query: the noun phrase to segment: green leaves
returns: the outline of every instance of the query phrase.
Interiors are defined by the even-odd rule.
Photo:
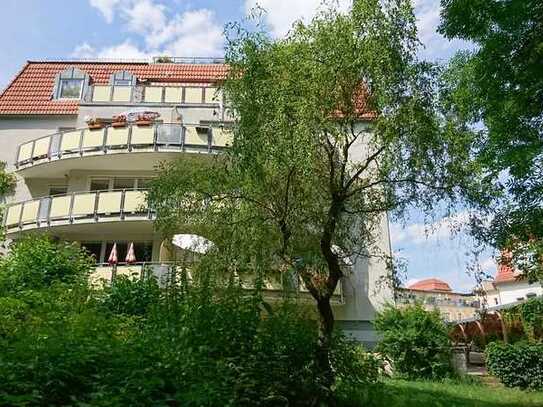
[[[543,4],[536,0],[478,1],[458,0],[442,0],[442,19],[440,30],[447,38],[461,38],[475,43],[476,47],[472,52],[460,52],[451,60],[443,78],[443,104],[446,114],[453,116],[460,126],[472,130],[477,136],[477,143],[473,152],[475,163],[485,174],[485,187],[490,190],[490,197],[473,196],[475,203],[479,205],[483,217],[489,214],[495,217],[489,226],[478,229],[476,233],[485,243],[489,243],[501,249],[506,248],[517,252],[518,256],[528,258],[534,241],[543,242],[543,229],[541,225],[543,149],[543,40]],[[533,281],[541,277],[541,260],[533,255],[531,270],[523,270]]]
[[[397,373],[412,379],[422,378],[427,379],[437,379],[452,375],[452,368],[450,362],[451,351],[447,328],[438,311],[425,311],[421,305],[413,305],[401,309],[390,306],[378,315],[374,323],[376,329],[382,337],[378,345],[378,350],[391,359]]]
[[[507,344],[496,342],[488,344],[485,350],[485,355],[486,365],[490,372],[501,380],[503,384],[509,387],[519,387],[523,389],[529,389],[538,390],[543,389],[543,344],[529,344],[525,343]]]

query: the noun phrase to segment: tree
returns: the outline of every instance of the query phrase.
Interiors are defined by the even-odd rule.
[[[229,26],[226,58],[230,71],[223,87],[235,116],[233,146],[225,154],[204,162],[184,158],[162,166],[160,175],[151,188],[149,200],[157,215],[157,226],[167,233],[189,229],[216,242],[216,250],[205,257],[205,267],[215,266],[228,272],[276,275],[289,272],[299,275],[315,300],[319,317],[319,339],[316,360],[323,373],[323,385],[329,389],[334,380],[329,355],[334,318],[330,300],[339,281],[349,271],[348,264],[362,257],[391,260],[378,246],[385,212],[401,212],[411,204],[431,210],[440,198],[452,198],[467,192],[467,180],[476,178],[478,172],[466,162],[470,155],[471,133],[461,131],[438,114],[435,96],[435,68],[416,59],[417,41],[415,22],[410,2],[406,0],[375,1],[357,1],[347,15],[330,8],[305,25],[298,22],[285,39],[272,39],[260,31],[247,31],[239,23]]]
[[[543,3],[538,0],[442,0],[442,19],[440,30],[446,37],[466,40],[476,44],[475,50],[459,52],[451,61],[445,76],[443,97],[445,108],[465,126],[477,129],[479,142],[476,158],[487,175],[486,182],[499,192],[493,202],[481,215],[492,214],[493,218],[489,225],[483,222],[476,225],[475,234],[484,241],[512,253],[516,264],[533,280],[543,280],[543,71]]]
[[[7,295],[27,290],[37,290],[45,288],[57,283],[76,284],[85,285],[91,269],[94,264],[94,259],[82,248],[73,243],[57,241],[46,235],[27,235],[16,241],[10,248],[10,253],[0,260],[0,296]]]

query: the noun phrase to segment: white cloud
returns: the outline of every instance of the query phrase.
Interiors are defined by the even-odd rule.
[[[421,51],[421,57],[432,59],[446,59],[459,49],[469,47],[468,43],[458,40],[449,41],[436,31],[440,23],[440,2],[436,0],[414,0],[415,14],[417,18],[417,25],[419,38],[424,45],[425,49]]]
[[[80,58],[86,58],[90,59],[94,58],[115,59],[123,59],[127,60],[132,59],[147,59],[151,57],[151,55],[141,50],[127,39],[125,42],[98,50],[87,43],[84,43],[76,47],[72,54],[73,57]]]
[[[485,259],[480,261],[479,260],[479,265],[482,271],[485,272],[495,271],[497,267],[496,261],[493,257],[489,257]]]
[[[139,34],[146,35],[150,33],[159,32],[165,26],[167,18],[165,14],[166,8],[164,5],[155,3],[151,0],[138,0],[125,4],[129,7],[123,7],[120,14],[127,24],[127,28],[131,31]]]
[[[264,18],[271,31],[274,36],[279,37],[284,36],[290,29],[294,21],[301,20],[305,22],[309,22],[314,17],[321,6],[322,0],[245,0],[245,6],[246,14],[250,14],[251,10],[258,6],[262,8],[266,11]],[[338,0],[339,6],[341,10],[347,10],[353,2],[350,0]]]
[[[112,23],[114,18],[115,10],[116,6],[119,4],[120,0],[90,0],[90,5],[98,9],[108,23]]]
[[[391,241],[395,245],[402,243],[420,244],[431,240],[450,239],[454,233],[466,225],[469,220],[469,214],[466,210],[444,218],[431,224],[417,223],[410,224],[404,227],[393,222],[390,226]]]
[[[123,22],[126,30],[140,37],[141,41],[127,39],[121,43],[112,45],[99,49],[87,43],[79,44],[72,53],[74,57],[97,58],[123,58],[127,59],[146,58],[152,55],[190,56],[221,56],[223,52],[223,31],[213,11],[205,8],[186,11],[174,14],[164,3],[156,0],[90,0],[91,5],[98,8],[108,23],[117,18]],[[144,45],[138,46],[138,41]]]

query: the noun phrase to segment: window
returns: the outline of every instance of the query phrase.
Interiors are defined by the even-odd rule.
[[[530,298],[534,298],[538,295],[535,293],[529,293],[525,295],[527,296],[525,297]]]
[[[64,185],[60,185],[56,186],[52,185],[54,186],[49,186],[49,195],[52,196],[59,195],[63,195],[67,194],[68,187]]]
[[[80,99],[83,97],[84,91],[89,82],[89,76],[82,71],[74,67],[70,67],[61,72],[56,76],[54,84],[54,90],[53,97],[57,99]]]
[[[136,77],[131,73],[127,71],[120,71],[113,73],[110,77],[110,85],[119,86],[132,86],[136,85]]]
[[[133,178],[114,178],[113,185],[113,189],[115,190],[130,189],[130,190],[134,189],[135,185],[135,179]]]
[[[60,87],[59,98],[64,99],[80,99],[82,91],[83,85],[83,79],[60,79]]]
[[[137,181],[137,188],[140,189],[148,189],[152,180],[152,178],[138,178]]]
[[[92,179],[90,183],[90,191],[92,192],[97,191],[108,190],[109,188],[109,183],[110,183],[109,179]]]

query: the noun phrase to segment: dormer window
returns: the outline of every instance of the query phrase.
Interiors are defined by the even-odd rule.
[[[60,82],[59,99],[80,99],[82,94],[83,84],[83,79],[61,79]]]
[[[56,99],[81,99],[88,84],[89,80],[89,76],[84,72],[74,67],[70,67],[56,75],[53,96]]]

